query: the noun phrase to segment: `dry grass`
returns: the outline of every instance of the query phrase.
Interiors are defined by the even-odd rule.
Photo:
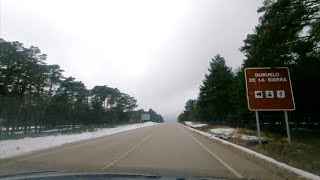
[[[237,127],[238,133],[243,134],[255,136],[257,133],[256,131],[249,129],[238,128]],[[263,136],[262,132],[261,135]]]

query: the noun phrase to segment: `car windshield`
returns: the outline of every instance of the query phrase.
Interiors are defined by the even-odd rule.
[[[263,179],[320,179],[320,112],[320,95],[318,85],[320,81],[320,1],[314,0],[111,0],[0,0],[0,178],[41,178],[57,177],[94,178],[143,179],[172,178]]]

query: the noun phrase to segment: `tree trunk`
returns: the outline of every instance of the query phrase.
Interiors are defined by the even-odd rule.
[[[27,134],[27,126],[25,122],[24,123],[24,127],[23,125],[24,129],[24,134]]]
[[[12,135],[14,135],[15,129],[15,123],[12,123],[11,134]]]
[[[34,133],[38,133],[38,123],[35,124]]]
[[[75,128],[75,123],[76,122],[72,121],[72,129],[74,132]]]
[[[61,130],[61,124],[59,120],[58,122],[58,132],[62,131]]]
[[[28,133],[27,131],[28,134],[31,133],[32,129],[31,131],[31,125],[28,125]]]

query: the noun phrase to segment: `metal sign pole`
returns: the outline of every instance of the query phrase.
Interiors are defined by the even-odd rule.
[[[284,111],[285,119],[286,126],[288,139],[288,143],[290,144],[291,142],[290,127],[289,126],[288,115],[287,111]]]
[[[261,144],[261,138],[260,129],[260,125],[258,111],[255,111],[256,119],[257,127],[257,131],[259,144]]]

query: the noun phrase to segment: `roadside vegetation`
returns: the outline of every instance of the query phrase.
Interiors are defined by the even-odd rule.
[[[62,70],[59,65],[49,65],[45,62],[47,55],[42,53],[39,48],[32,46],[27,48],[20,42],[10,42],[0,38],[0,139],[16,138],[28,136],[39,136],[36,134],[53,134],[55,130],[60,133],[77,132],[87,131],[95,127],[104,127],[123,124],[140,122],[140,115],[148,112],[151,116],[151,121],[159,122],[163,122],[163,118],[153,110],[144,111],[143,109],[135,110],[138,106],[135,98],[115,88],[104,85],[99,85],[95,86],[91,89],[87,89],[83,82],[77,80],[73,77],[65,77]]]
[[[219,54],[212,59],[207,73],[204,78],[203,83],[200,87],[198,97],[187,101],[184,110],[178,117],[179,122],[191,121],[205,123],[210,125],[197,128],[204,131],[219,127],[233,127],[243,134],[256,135],[256,122],[254,112],[250,112],[247,105],[245,84],[244,69],[250,67],[288,67],[290,71],[296,110],[288,113],[292,135],[292,144],[288,144],[286,138],[286,129],[283,112],[259,112],[262,136],[270,138],[262,145],[235,138],[227,139],[230,141],[260,152],[290,165],[301,168],[319,175],[320,159],[319,149],[320,145],[320,115],[319,111],[320,103],[320,94],[318,90],[318,84],[320,77],[320,1],[310,0],[265,0],[262,7],[257,10],[261,15],[259,22],[252,34],[248,34],[240,50],[244,55],[243,63],[238,69],[233,70],[226,65],[226,60]]]
[[[320,79],[320,5],[320,1],[308,0],[265,0],[263,6],[257,10],[262,14],[259,23],[255,28],[253,34],[248,34],[243,46],[239,48],[245,57],[241,66],[237,69],[233,70],[226,65],[226,60],[219,54],[214,57],[210,63],[207,74],[205,76],[202,84],[199,88],[198,98],[187,100],[184,111],[178,116],[178,121],[197,121],[233,125],[239,127],[251,127],[255,126],[255,113],[249,111],[247,106],[244,69],[248,67],[288,67],[290,71],[294,97],[296,106],[296,110],[289,113],[289,118],[294,128],[319,128],[320,122],[320,114],[318,109],[320,106],[320,94],[318,90],[318,83]],[[283,126],[283,122],[284,116],[283,112],[259,112],[262,129],[270,127],[277,129]]]

